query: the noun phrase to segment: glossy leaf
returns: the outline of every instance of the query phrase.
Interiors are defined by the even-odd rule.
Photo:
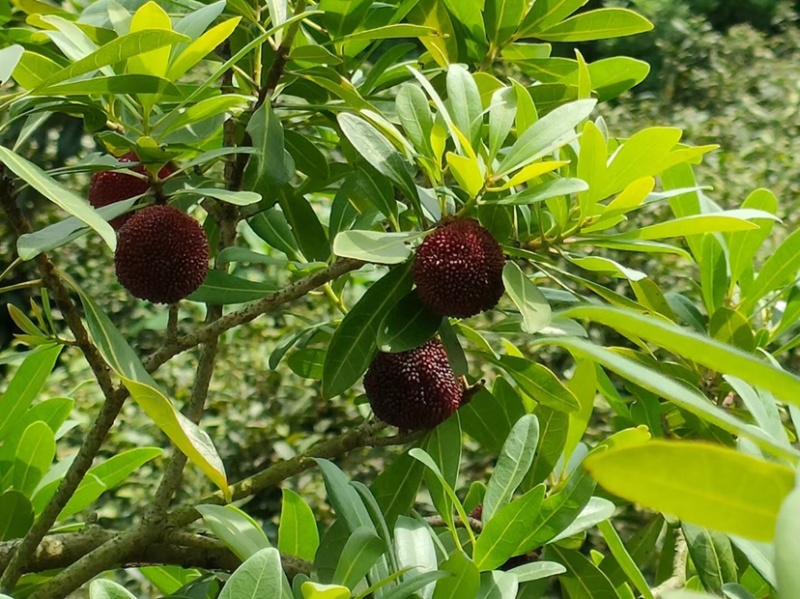
[[[279,287],[272,283],[248,280],[216,269],[210,269],[207,274],[201,286],[186,299],[194,301],[216,305],[222,305],[244,303],[260,299],[275,292],[279,291]]]
[[[480,575],[478,569],[472,561],[461,551],[456,551],[441,565],[441,569],[454,575],[438,581],[432,599],[462,599],[466,597],[475,597],[480,585]]]
[[[38,484],[52,463],[56,450],[54,434],[44,422],[38,421],[29,425],[23,433],[17,446],[12,480],[13,488],[30,497]]]
[[[630,10],[621,8],[604,8],[585,12],[564,20],[544,31],[537,32],[536,37],[542,40],[564,42],[577,42],[622,37],[646,32],[653,29],[653,25],[644,17]]]
[[[376,350],[376,339],[380,324],[385,316],[396,301],[411,289],[410,266],[398,266],[380,280],[372,285],[340,323],[329,344],[323,371],[322,393],[324,397],[329,398],[341,394],[357,381],[367,368]]]
[[[392,461],[377,477],[371,487],[372,493],[380,506],[388,526],[392,527],[398,519],[400,515],[408,513],[414,504],[423,476],[424,466],[405,452]]]
[[[438,562],[434,543],[427,526],[415,519],[404,516],[399,516],[394,531],[395,550],[397,555],[398,568],[402,569],[409,568],[423,573],[436,571]],[[420,590],[420,594],[427,598],[431,596],[434,588],[432,584]]]
[[[411,255],[411,249],[408,243],[421,235],[417,232],[391,232],[356,230],[340,232],[333,241],[333,251],[337,256],[351,258],[381,264],[398,264],[406,261]]]
[[[605,575],[583,554],[554,545],[549,547],[545,556],[551,559],[556,559],[567,568],[567,572],[559,577],[563,589],[572,597],[580,597],[584,599],[619,599],[615,588]]]
[[[62,346],[53,346],[39,349],[27,357],[19,367],[4,392],[0,397],[0,439],[5,439],[16,423],[25,413],[44,386],[61,351]]]
[[[385,550],[383,540],[379,537],[368,527],[361,527],[353,531],[344,546],[333,578],[333,582],[353,589],[361,581]]]
[[[135,599],[135,596],[122,586],[117,583],[107,579],[93,580],[89,587],[89,591],[90,599]]]
[[[273,548],[267,548],[261,550],[250,557],[238,568],[228,580],[222,590],[219,599],[259,599],[263,597],[273,597],[277,598],[282,596],[284,575],[278,550]]]
[[[754,458],[724,447],[696,442],[672,441],[653,441],[637,447],[624,447],[588,456],[584,465],[602,486],[615,494],[648,507],[712,529],[739,535],[751,539],[767,541],[772,539],[780,505],[794,486],[794,473],[787,467]],[[741,486],[741,480],[748,480],[748,485]]]
[[[717,593],[721,592],[725,583],[737,581],[737,569],[731,543],[726,535],[708,530],[702,527],[684,522],[681,526],[687,543],[688,551],[700,579],[705,589]]]
[[[39,167],[5,147],[0,146],[0,160],[6,167],[53,203],[83,222],[98,233],[111,250],[116,249],[116,235],[112,227],[82,198],[53,179]]]
[[[750,285],[744,298],[739,308],[745,314],[749,313],[766,294],[791,281],[795,276],[800,265],[800,230],[794,232],[781,243],[772,253],[760,269],[754,283]]]
[[[407,351],[422,345],[434,336],[442,323],[442,317],[432,311],[421,302],[417,293],[413,291],[404,297],[393,307],[389,310],[379,327],[376,342],[380,351],[389,352]]]
[[[552,319],[552,312],[549,304],[540,290],[525,274],[515,262],[510,261],[505,264],[503,272],[503,279],[506,291],[520,311],[523,321],[522,331],[532,334],[537,332],[551,323]]]
[[[556,377],[554,373],[544,366],[524,358],[513,356],[502,356],[497,364],[504,368],[519,386],[539,403],[560,411],[571,412],[579,409],[579,403],[572,392]]]
[[[508,504],[517,488],[530,468],[539,437],[539,425],[535,415],[527,414],[518,420],[512,429],[504,444],[488,483],[483,503],[482,518],[484,522],[489,522],[496,511]]]
[[[261,527],[249,516],[237,507],[231,505],[223,506],[207,504],[201,504],[195,508],[202,516],[205,523],[217,537],[231,549],[240,559],[244,561],[255,555],[260,551],[270,547],[270,543]]]
[[[319,534],[315,517],[310,507],[302,497],[288,488],[284,488],[281,514],[278,535],[278,548],[282,553],[296,556],[302,559],[313,561],[314,557],[319,546]]]
[[[13,490],[8,490],[0,495],[0,541],[6,541],[24,537],[34,522],[34,512],[29,499],[19,491]]]

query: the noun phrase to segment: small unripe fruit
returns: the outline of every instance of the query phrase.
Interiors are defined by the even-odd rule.
[[[454,413],[462,403],[463,388],[451,369],[444,347],[438,339],[433,339],[419,347],[408,351],[393,353],[379,352],[372,362],[364,378],[365,392],[375,414],[380,420],[405,430],[418,430],[434,428]]]
[[[208,271],[209,247],[205,232],[198,222],[178,209],[163,205],[153,205],[133,214],[119,232],[115,260],[116,275],[120,283],[136,297],[156,303],[170,304],[185,298],[195,291],[202,283]]]
[[[148,173],[144,165],[140,164],[129,169],[133,171],[148,176],[148,179],[143,179],[117,171],[101,171],[94,173],[91,179],[88,198],[90,203],[93,207],[98,208],[129,199],[147,192],[151,184]],[[119,230],[133,214],[129,213],[113,219],[109,222],[115,230]],[[158,175],[159,179],[164,179],[175,171],[173,165],[167,164],[160,170]],[[139,162],[138,156],[134,152],[130,152],[117,159],[121,162]]]
[[[504,292],[502,273],[505,261],[502,249],[490,232],[473,219],[463,218],[445,223],[425,239],[416,252],[414,267],[414,279],[421,301],[438,314],[449,317],[466,318],[490,309],[496,305]]]

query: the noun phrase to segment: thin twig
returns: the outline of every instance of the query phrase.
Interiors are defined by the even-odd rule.
[[[656,587],[651,590],[655,599],[660,599],[667,592],[680,589],[684,587],[686,583],[686,563],[688,552],[687,543],[680,527],[675,528],[675,545],[673,561],[673,575]]]

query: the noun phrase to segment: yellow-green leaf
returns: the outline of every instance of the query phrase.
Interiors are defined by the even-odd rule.
[[[527,182],[533,179],[570,163],[567,161],[548,161],[532,164],[523,168],[506,183],[497,189],[500,190],[505,190]]]
[[[167,78],[172,81],[176,81],[179,78],[199,62],[232,34],[241,19],[239,16],[225,21],[209,30],[196,40],[191,43],[175,60],[169,67],[167,74]]]
[[[199,467],[222,491],[227,501],[231,500],[231,491],[228,485],[224,466],[208,434],[176,410],[168,398],[152,386],[119,375],[121,379],[133,398],[188,459]]]
[[[599,483],[610,492],[641,505],[711,529],[760,541],[769,541],[773,538],[777,518],[782,502],[794,487],[794,473],[790,468],[743,454],[729,448],[705,443],[677,441],[652,441],[642,445],[592,454],[584,462],[584,466]]]
[[[479,193],[483,186],[483,179],[481,173],[480,167],[476,158],[463,156],[448,152],[446,156],[447,162],[454,177],[459,184],[471,197],[475,197]]]
[[[127,68],[127,73],[146,74],[162,77],[166,76],[171,50],[166,46],[151,50],[132,57],[128,59]],[[130,28],[130,33],[146,30],[172,30],[170,17],[156,2],[150,1],[140,7],[132,17]]]

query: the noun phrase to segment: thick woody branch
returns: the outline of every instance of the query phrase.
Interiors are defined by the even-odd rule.
[[[29,599],[58,599],[75,590],[92,577],[121,563],[126,563],[139,547],[157,544],[183,527],[200,518],[200,513],[191,505],[172,512],[166,519],[144,522],[139,526],[116,536],[85,555],[51,580],[49,584],[31,595]],[[244,498],[315,466],[314,457],[329,458],[340,456],[360,447],[405,444],[417,438],[421,433],[403,433],[389,437],[380,434],[387,425],[380,423],[369,423],[323,443],[307,453],[279,463],[232,486],[234,500]],[[220,494],[214,494],[197,503],[220,504],[224,502]]]
[[[49,257],[44,253],[35,258],[44,285],[49,289],[75,339],[75,344],[79,347],[93,372],[106,399],[98,415],[87,434],[76,457],[55,494],[19,545],[16,552],[0,578],[0,589],[8,592],[12,590],[21,575],[26,562],[32,557],[39,543],[54,523],[63,508],[72,496],[91,465],[110,429],[113,425],[127,395],[126,391],[114,388],[108,366],[90,339],[81,319],[81,314],[71,297],[69,290],[62,281]],[[30,232],[31,228],[15,201],[11,182],[0,167],[0,201],[17,236]]]
[[[148,565],[177,565],[188,568],[199,568],[232,572],[241,564],[241,560],[226,546],[216,539],[193,534],[176,532],[159,541],[138,547],[128,555],[126,559],[114,566],[119,567],[138,567]],[[30,561],[24,569],[24,573],[35,573],[68,567],[81,557],[115,538],[119,533],[97,527],[92,527],[80,532],[50,535],[44,538]],[[282,564],[288,576],[292,577],[298,573],[310,573],[311,564],[293,556],[283,555]],[[20,541],[0,542],[0,570],[6,566],[19,545]]]
[[[160,349],[151,355],[145,362],[146,369],[150,372],[154,371],[174,356],[220,335],[226,331],[251,321],[264,314],[273,311],[282,305],[300,298],[317,288],[347,273],[360,268],[365,263],[351,259],[340,259],[326,268],[296,282],[283,289],[260,300],[238,311],[230,313],[208,324],[189,334],[178,338],[175,342]]]

